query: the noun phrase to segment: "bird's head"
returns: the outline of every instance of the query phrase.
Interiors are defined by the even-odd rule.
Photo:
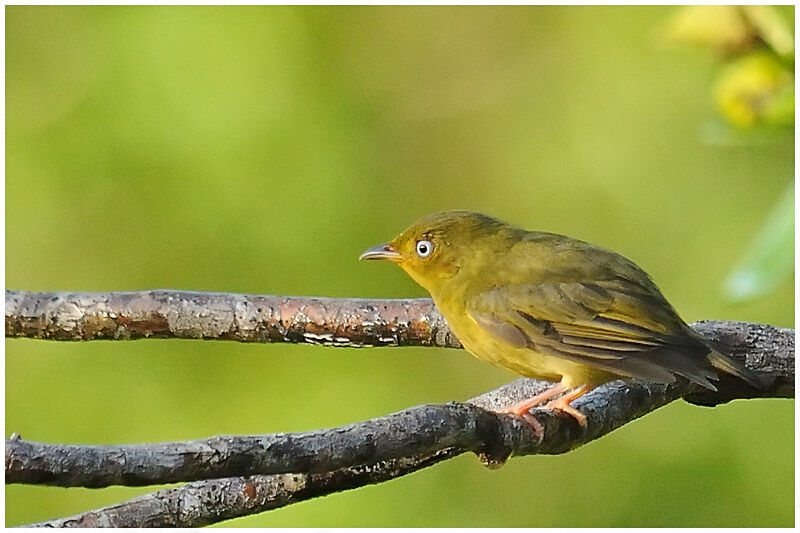
[[[426,216],[418,220],[390,242],[376,246],[367,250],[360,256],[360,260],[385,260],[397,263],[402,268],[418,283],[431,293],[442,283],[451,279],[459,272],[474,270],[485,265],[499,252],[498,247],[502,245],[502,240],[497,238],[499,230],[508,226],[503,222],[488,216],[468,211],[450,211]]]

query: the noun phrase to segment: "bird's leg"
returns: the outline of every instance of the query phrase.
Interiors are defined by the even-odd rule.
[[[528,414],[529,410],[546,402],[566,390],[564,383],[559,383],[532,397],[501,409],[497,410],[498,413],[511,414],[521,417]]]
[[[587,424],[587,417],[570,405],[571,402],[588,392],[588,389],[586,385],[582,385],[571,390],[559,398],[548,403],[544,408],[551,409],[555,409],[560,410],[572,416],[581,426],[585,428]]]
[[[544,427],[528,412],[532,408],[538,406],[565,391],[566,387],[563,383],[559,383],[532,397],[504,408],[498,409],[496,412],[504,414],[511,414],[523,418],[532,428],[539,441],[544,437]]]
[[[536,433],[540,438],[543,433],[543,429],[540,423],[530,415],[529,411],[531,408],[540,406],[549,401],[543,408],[560,410],[573,417],[582,427],[586,427],[587,421],[586,417],[576,409],[571,406],[570,403],[587,392],[588,388],[584,385],[574,388],[570,390],[563,381],[550,388],[532,397],[507,407],[497,410],[498,413],[511,414],[524,418],[534,429]],[[568,392],[555,400],[551,399],[564,392]]]

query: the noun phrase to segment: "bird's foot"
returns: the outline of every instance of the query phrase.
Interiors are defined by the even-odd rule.
[[[523,413],[525,414],[519,415],[532,429],[536,437],[538,442],[542,442],[544,435],[544,427],[532,414],[528,413]]]
[[[587,392],[587,386],[582,386],[569,390],[562,382],[537,395],[507,407],[495,411],[504,414],[511,414],[523,418],[533,429],[540,441],[543,436],[544,430],[542,424],[529,412],[533,407],[538,407],[547,402],[544,408],[559,410],[573,417],[584,429],[587,424],[587,417],[570,405],[571,402]],[[554,400],[552,398],[566,391],[569,392]]]
[[[586,428],[587,424],[587,418],[575,408],[570,405],[571,402],[587,392],[586,386],[580,386],[570,391],[566,394],[548,403],[544,408],[559,410],[573,417],[578,422],[581,427]]]
[[[539,441],[541,441],[544,435],[544,428],[540,422],[529,412],[531,408],[541,405],[566,390],[563,384],[560,383],[532,397],[509,406],[497,410],[496,412],[503,414],[511,414],[519,417],[526,421],[532,428]]]
[[[509,406],[497,410],[498,413],[511,414],[522,417],[527,414],[531,408],[539,406],[550,400],[567,389],[563,384],[560,383],[534,396]]]

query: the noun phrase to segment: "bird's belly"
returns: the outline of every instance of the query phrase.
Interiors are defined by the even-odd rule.
[[[565,375],[573,373],[575,364],[570,361],[561,358],[539,353],[529,349],[514,348],[493,340],[482,339],[479,343],[464,341],[465,348],[477,358],[508,369],[522,376],[526,377],[558,381]]]
[[[508,369],[524,377],[543,379],[551,381],[559,381],[565,376],[573,377],[579,381],[586,372],[585,366],[563,358],[540,353],[528,348],[519,348],[511,346],[507,343],[492,336],[484,330],[468,317],[464,317],[463,320],[449,320],[448,324],[464,347],[477,358]]]

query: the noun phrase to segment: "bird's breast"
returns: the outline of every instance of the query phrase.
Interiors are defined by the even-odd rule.
[[[566,375],[575,374],[577,365],[565,359],[540,353],[528,348],[515,347],[489,333],[478,324],[467,312],[466,302],[451,297],[442,299],[434,296],[434,301],[453,332],[467,351],[479,359],[510,370],[525,377],[557,381]]]

